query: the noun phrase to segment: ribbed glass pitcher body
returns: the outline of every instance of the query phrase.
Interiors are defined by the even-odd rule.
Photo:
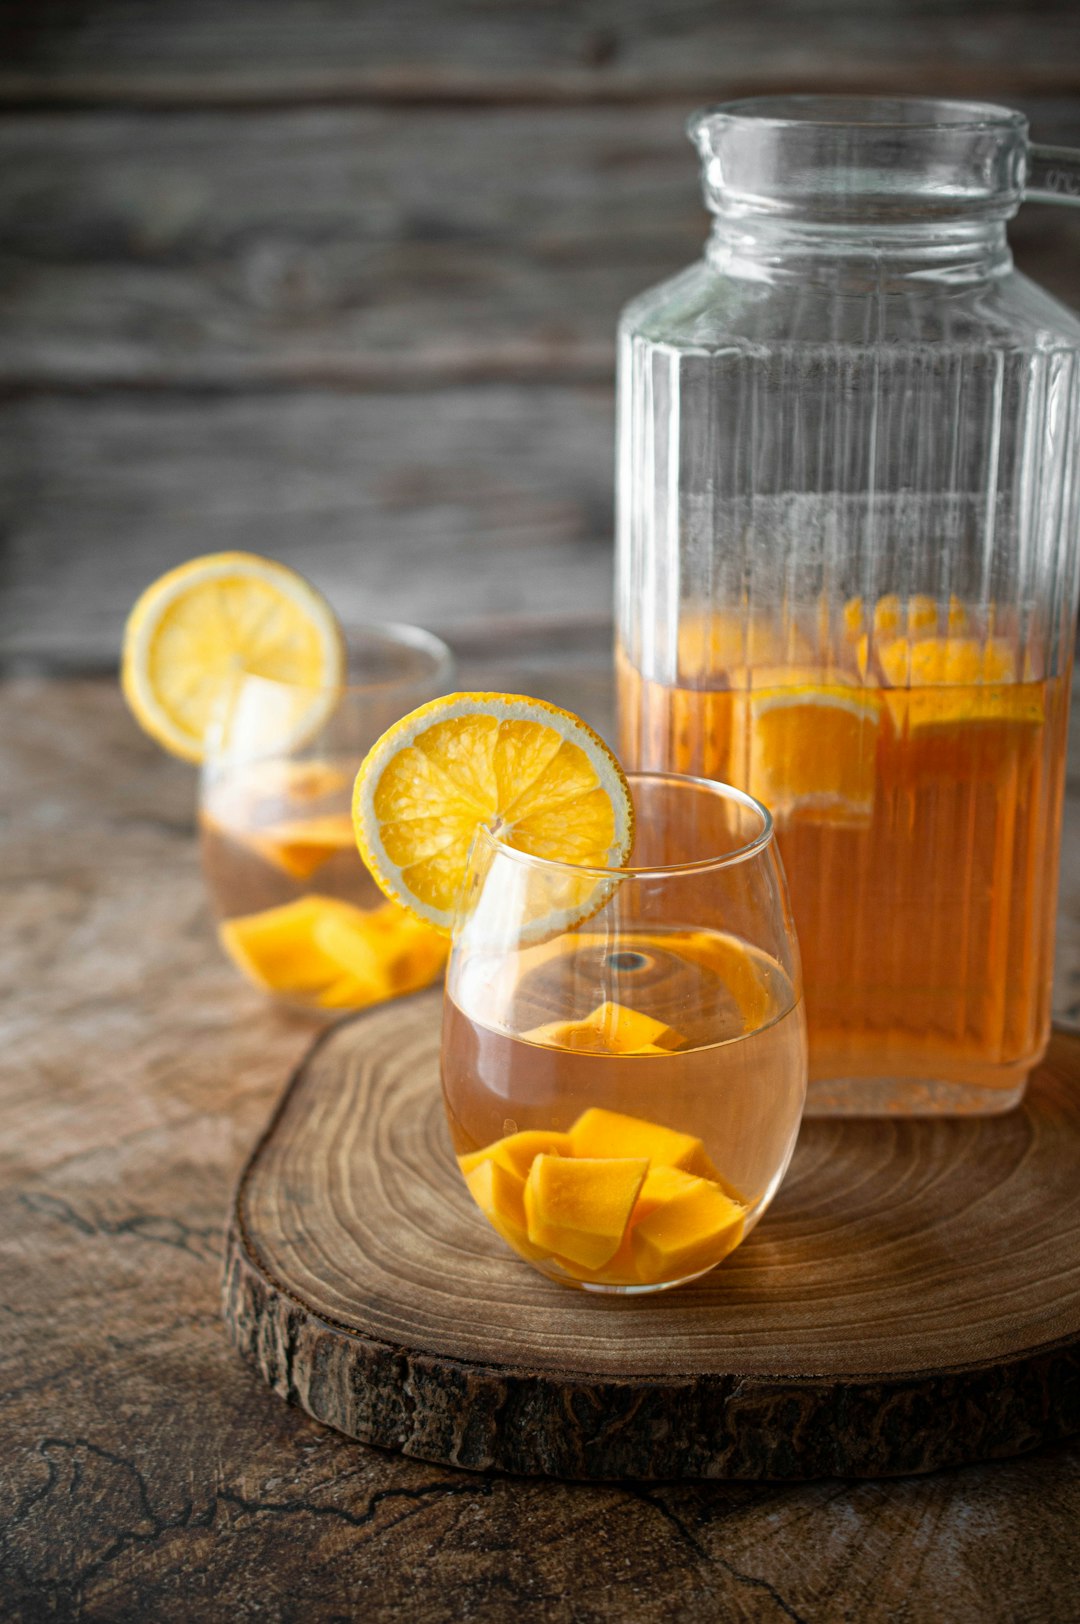
[[[755,115],[708,114],[696,130],[717,225],[704,261],[628,306],[620,332],[617,653],[622,751],[628,764],[729,780],[766,802],[775,816],[803,955],[811,1048],[812,1110],[986,1113],[1014,1104],[1048,1037],[1056,888],[1080,525],[1080,325],[1011,267],[1003,222],[1019,200],[1019,116],[987,108],[977,129],[938,104],[901,103],[886,141],[872,122],[787,144],[789,118],[764,159],[740,125]]]

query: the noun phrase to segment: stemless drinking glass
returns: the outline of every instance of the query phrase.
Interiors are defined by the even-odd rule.
[[[637,821],[635,866],[616,870],[584,868],[532,857],[503,844],[485,828],[477,834],[455,927],[444,1005],[441,1080],[454,1148],[472,1196],[504,1241],[547,1276],[594,1292],[643,1293],[674,1287],[711,1269],[742,1240],[768,1207],[791,1157],[806,1094],[806,1042],[797,947],[769,813],[747,793],[705,780],[651,773],[630,777]]]
[[[426,630],[406,625],[358,626],[351,635],[345,685],[320,689],[243,674],[223,701],[206,752],[201,785],[200,825],[204,874],[219,923],[219,937],[228,956],[254,984],[286,1003],[335,1011],[358,1008],[427,984],[442,968],[447,954],[444,939],[382,896],[357,852],[350,814],[352,783],[367,748],[401,715],[448,690],[454,670],[447,645]]]

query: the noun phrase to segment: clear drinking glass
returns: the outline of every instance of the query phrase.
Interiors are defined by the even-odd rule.
[[[479,830],[457,919],[446,983],[441,1068],[448,1122],[463,1175],[475,1200],[504,1241],[547,1276],[594,1292],[641,1293],[673,1287],[712,1268],[747,1235],[770,1203],[791,1157],[806,1093],[806,1046],[798,952],[769,813],[746,794],[718,783],[660,774],[630,777],[636,815],[635,867],[592,870],[526,856]]]
[[[630,766],[701,774],[737,783],[768,804],[775,818],[803,954],[810,1041],[810,1112],[995,1112],[1015,1104],[1047,1041],[1067,720],[1080,557],[1080,322],[1013,268],[1005,226],[1024,196],[1080,200],[1078,156],[1030,145],[1025,118],[1008,108],[955,102],[798,96],[733,102],[691,120],[715,227],[703,261],[628,305],[620,327],[617,652],[622,759]]]
[[[441,971],[448,949],[444,939],[383,896],[358,855],[351,822],[351,789],[363,756],[383,731],[411,709],[450,690],[453,673],[452,653],[436,636],[415,626],[389,624],[358,626],[350,635],[346,685],[330,688],[305,687],[248,675],[239,677],[215,720],[203,765],[199,815],[203,868],[225,952],[254,985],[289,1004],[337,1012],[364,1006],[427,984]]]

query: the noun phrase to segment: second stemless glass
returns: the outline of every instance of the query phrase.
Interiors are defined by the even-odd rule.
[[[226,953],[253,984],[288,1004],[336,1012],[360,1008],[429,983],[446,962],[446,940],[382,895],[357,853],[350,808],[353,781],[364,755],[382,732],[407,712],[448,690],[453,676],[453,657],[442,640],[415,626],[372,623],[350,630],[345,684],[319,689],[243,674],[225,698],[207,751],[202,775],[200,821],[204,872]]]
[[[616,870],[586,869],[529,857],[481,830],[474,846],[447,974],[442,1051],[443,1090],[454,1147],[470,1191],[501,1237],[545,1275],[596,1292],[641,1293],[673,1287],[709,1270],[742,1240],[769,1205],[790,1159],[803,1109],[806,1084],[806,1042],[797,947],[769,813],[746,793],[709,781],[651,773],[630,777],[637,819],[634,867]]]

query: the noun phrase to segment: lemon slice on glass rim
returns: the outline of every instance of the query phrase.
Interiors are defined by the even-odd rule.
[[[209,730],[221,723],[222,713],[241,676],[260,677],[281,687],[268,746],[285,749],[319,728],[336,702],[335,688],[344,678],[345,654],[343,634],[332,608],[318,590],[288,566],[245,552],[225,552],[198,557],[165,574],[143,592],[129,615],[124,637],[121,676],[123,692],[139,724],[168,752],[196,763],[204,758]]]
[[[611,750],[586,723],[563,709],[524,695],[457,693],[433,700],[398,721],[372,746],[356,777],[353,801],[354,828],[361,857],[384,892],[440,931],[450,934],[476,831],[483,828],[504,845],[527,855],[585,869],[581,875],[560,867],[532,873],[524,935],[531,939],[570,928],[600,907],[612,889],[594,870],[619,868],[627,862],[633,838],[634,817],[628,782]]]

